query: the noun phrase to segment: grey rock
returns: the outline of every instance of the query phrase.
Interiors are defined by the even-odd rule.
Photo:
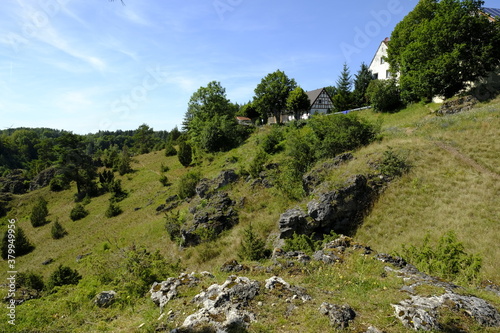
[[[97,306],[103,308],[103,307],[107,307],[109,306],[115,301],[117,294],[115,291],[111,290],[112,291],[104,291],[98,294],[95,299],[94,302]]]
[[[312,297],[308,294],[304,288],[299,287],[291,285],[282,278],[277,276],[273,276],[265,281],[265,288],[269,290],[278,290],[280,293],[280,297],[290,296],[293,298],[300,298],[304,302],[312,300]]]
[[[49,185],[51,180],[58,174],[58,169],[54,167],[50,167],[42,171],[36,176],[33,179],[30,183],[29,188],[30,192],[31,191],[45,187]]]
[[[283,239],[292,237],[294,233],[300,234],[304,232],[307,228],[307,217],[305,213],[301,210],[296,208],[285,211],[287,212],[281,214],[279,221],[279,230],[280,234],[278,238]]]
[[[437,113],[439,115],[445,115],[454,114],[462,112],[469,111],[473,106],[479,102],[479,100],[473,96],[468,95],[470,96],[466,96],[451,100],[444,101],[441,106]]]
[[[334,328],[338,329],[347,328],[350,322],[354,320],[356,316],[356,314],[352,308],[348,305],[335,305],[324,302],[321,305],[319,309],[320,313],[324,315],[328,315],[331,324]]]
[[[491,305],[484,300],[473,296],[465,296],[449,292],[439,296],[424,297],[418,296],[413,296],[409,299],[393,305],[396,317],[407,327],[416,330],[438,330],[441,328],[438,314],[440,308],[446,307],[454,311],[461,311],[467,314],[481,325],[487,327],[500,327],[500,313]]]
[[[154,303],[160,307],[160,312],[163,313],[164,307],[167,303],[178,295],[177,289],[179,286],[186,285],[194,286],[194,285],[198,284],[199,280],[194,273],[189,274],[183,273],[178,277],[171,277],[164,281],[159,283],[155,282],[150,289],[151,298]]]

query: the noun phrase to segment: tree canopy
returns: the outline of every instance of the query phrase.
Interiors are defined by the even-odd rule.
[[[420,0],[415,9],[411,12],[395,27],[388,45],[388,61],[393,72],[401,74],[399,81],[403,99],[407,102],[422,100],[429,100],[434,96],[439,95],[449,98],[468,86],[477,79],[486,75],[500,64],[500,23],[490,23],[485,16],[480,14],[480,9],[484,2],[477,0]]]
[[[287,99],[286,107],[289,112],[291,112],[296,120],[299,120],[302,114],[306,112],[310,108],[311,102],[308,96],[304,90],[300,87],[296,87],[293,91],[291,91]]]
[[[269,116],[274,116],[277,123],[281,123],[281,117],[286,107],[287,99],[291,91],[297,87],[295,80],[288,78],[286,74],[280,70],[276,71],[265,76],[254,90],[255,94],[254,99],[254,105],[260,113],[262,118],[265,119]]]

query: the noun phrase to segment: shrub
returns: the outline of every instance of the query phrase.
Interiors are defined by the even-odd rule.
[[[170,185],[168,178],[166,175],[162,174],[159,179],[160,183],[164,186],[166,186]]]
[[[248,171],[253,178],[258,178],[260,173],[264,170],[264,166],[268,159],[268,155],[264,150],[260,149],[256,154],[249,164],[248,169]]]
[[[53,239],[60,239],[67,235],[67,232],[62,226],[57,219],[56,220],[51,229],[51,234]]]
[[[45,285],[44,281],[43,280],[43,276],[39,274],[31,272],[22,273],[18,273],[16,277],[16,283],[20,286],[29,289],[33,289],[38,291],[42,291],[44,289]]]
[[[430,274],[439,276],[439,277],[451,280],[463,280],[470,282],[478,277],[481,266],[482,260],[479,256],[466,253],[463,244],[457,240],[456,235],[452,230],[442,236],[438,241],[437,245],[433,247],[429,244],[430,240],[430,235],[426,236],[421,247],[411,246],[407,247],[403,245],[402,250],[404,258],[416,266],[420,270]]]
[[[121,208],[112,201],[110,199],[109,205],[105,213],[105,215],[107,218],[111,218],[119,215],[123,212]]]
[[[49,183],[50,190],[54,192],[59,192],[68,189],[70,184],[68,180],[62,175],[58,175],[51,179],[51,181]]]
[[[9,259],[9,254],[18,257],[29,253],[35,249],[35,248],[27,238],[24,232],[21,228],[16,228],[14,233],[9,232],[10,229],[6,230],[3,237],[2,242],[2,258],[5,260]]]
[[[177,151],[173,145],[171,141],[168,141],[165,145],[165,155],[166,157],[173,156],[177,155]]]
[[[178,190],[178,195],[180,199],[184,199],[193,197],[196,193],[196,186],[199,181],[201,177],[199,173],[197,172],[189,172],[180,178]]]
[[[179,245],[181,241],[181,228],[183,223],[183,219],[181,218],[180,213],[178,210],[177,213],[170,213],[165,215],[165,227],[169,236],[171,241],[176,241]]]
[[[377,168],[380,173],[388,177],[394,177],[401,176],[409,170],[410,166],[406,160],[406,159],[394,152],[390,146],[383,154],[383,158]]]
[[[171,169],[167,166],[169,165],[163,165],[165,164],[161,163],[160,170],[160,172],[167,172]]]
[[[261,141],[260,145],[265,152],[269,154],[274,154],[280,152],[283,148],[283,142],[285,139],[285,131],[284,127],[276,125],[271,127],[271,132],[264,137]]]
[[[244,229],[244,233],[243,238],[240,244],[240,248],[238,252],[238,256],[242,259],[253,260],[259,260],[265,258],[265,244],[264,240],[257,235],[253,230],[252,223],[246,228]]]
[[[372,80],[367,89],[366,95],[368,99],[375,111],[382,112],[393,112],[398,110],[403,107],[403,103],[401,99],[400,92],[399,88],[395,80]]]
[[[317,241],[313,241],[314,234],[309,236],[302,234],[298,234],[294,233],[292,238],[285,239],[285,245],[282,249],[286,252],[293,251],[301,251],[307,254],[311,254],[315,252],[318,246]]]
[[[82,204],[76,204],[76,206],[71,210],[70,215],[71,220],[76,221],[82,219],[88,215],[89,213],[84,207]]]
[[[121,184],[121,180],[117,179],[119,180],[115,180],[111,183],[109,189],[110,187],[111,196],[110,200],[115,203],[124,200],[128,195],[128,193],[124,190],[122,188]]]
[[[180,163],[185,167],[188,167],[192,162],[192,149],[190,145],[184,141],[181,141],[179,145],[179,150],[177,155]]]
[[[78,284],[82,277],[77,270],[74,270],[67,266],[59,265],[59,267],[50,275],[48,285],[50,290],[57,286],[70,285],[74,285]]]
[[[48,223],[47,219],[46,218],[48,215],[47,201],[42,197],[39,197],[38,200],[32,209],[30,217],[30,220],[33,227],[37,227],[42,226]]]

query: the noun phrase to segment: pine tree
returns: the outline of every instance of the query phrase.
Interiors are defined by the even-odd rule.
[[[180,162],[184,167],[188,167],[191,164],[192,160],[192,150],[191,146],[187,143],[183,141],[181,141],[179,145],[178,158]]]
[[[34,250],[35,248],[27,238],[24,232],[21,228],[17,228],[16,232],[13,234],[9,233],[9,230],[6,231],[2,240],[2,248],[1,246],[2,254],[2,259],[7,260],[9,254],[16,256],[14,257],[19,257],[23,255],[27,254]],[[14,245],[13,249],[11,245],[11,247],[14,251],[13,253],[9,253],[9,245],[12,244]]]
[[[347,110],[351,108],[353,103],[353,98],[351,90],[352,90],[352,78],[347,64],[344,64],[342,73],[337,81],[337,93],[333,96],[333,100],[334,108],[338,111],[343,111]]]
[[[30,216],[30,220],[33,227],[37,227],[42,226],[48,223],[47,219],[46,218],[48,215],[47,201],[42,197],[39,197],[38,201],[37,202],[33,208]]]
[[[254,232],[251,223],[244,231],[243,239],[240,246],[240,250],[238,251],[238,255],[241,259],[254,260],[259,260],[265,257],[265,244],[263,240]]]
[[[57,219],[56,220],[51,229],[51,234],[53,239],[60,239],[67,235],[67,232],[62,226]]]
[[[355,107],[363,107],[369,105],[369,102],[366,93],[368,87],[370,83],[374,78],[372,73],[368,66],[364,63],[362,63],[361,68],[355,76],[354,85],[354,90],[353,95]]]

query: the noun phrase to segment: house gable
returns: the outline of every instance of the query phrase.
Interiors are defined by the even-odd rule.
[[[308,96],[311,103],[311,106],[309,110],[309,114],[319,114],[317,113],[325,114],[329,112],[329,111],[333,109],[333,103],[331,98],[325,88],[322,88],[307,92],[306,93]]]
[[[385,59],[387,55],[387,50],[389,38],[385,38],[381,43],[370,64],[369,68],[374,75],[375,79],[379,79],[383,80],[391,78],[389,71],[390,65]]]

